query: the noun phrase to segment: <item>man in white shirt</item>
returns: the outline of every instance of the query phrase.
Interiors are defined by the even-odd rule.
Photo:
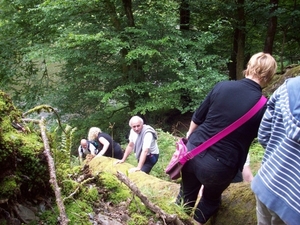
[[[133,116],[129,121],[129,125],[131,128],[129,138],[129,142],[125,150],[124,157],[120,160],[116,161],[116,164],[125,162],[125,161],[133,149],[138,162],[137,167],[132,168],[128,171],[131,172],[142,171],[149,174],[154,165],[157,163],[159,156],[159,149],[157,143],[157,134],[155,130],[150,126],[144,124],[143,119],[137,116]]]
[[[79,160],[81,164],[83,161],[83,155],[92,154],[94,157],[97,153],[97,150],[95,146],[87,140],[85,139],[81,139],[80,146],[79,144],[78,150]]]

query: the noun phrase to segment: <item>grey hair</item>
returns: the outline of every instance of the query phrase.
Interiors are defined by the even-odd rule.
[[[89,130],[88,135],[88,139],[89,141],[94,140],[96,140],[98,138],[98,134],[102,132],[100,128],[96,127],[91,127]]]
[[[129,125],[131,128],[131,123],[134,121],[140,121],[143,125],[144,123],[144,122],[142,118],[138,116],[133,116],[129,121]]]

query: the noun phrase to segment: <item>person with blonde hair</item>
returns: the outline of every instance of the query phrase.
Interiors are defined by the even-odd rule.
[[[182,177],[180,190],[176,202],[179,204],[183,203],[189,212],[195,207],[194,218],[198,224],[205,224],[213,214],[218,211],[221,201],[221,196],[224,190],[228,187],[239,170],[242,171],[246,160],[250,145],[257,135],[259,124],[266,108],[265,106],[248,121],[219,141],[187,162],[182,169]],[[188,139],[187,146],[188,151],[190,151],[231,124],[251,109],[258,101],[262,95],[262,88],[266,86],[270,81],[275,73],[277,68],[277,64],[274,58],[269,54],[261,52],[252,56],[244,72],[245,78],[237,81],[223,81],[216,84],[193,114],[187,134]],[[202,185],[204,186],[203,193],[199,202],[197,200],[199,191]]]
[[[99,151],[96,157],[101,156],[105,156],[114,158],[118,159],[122,159],[123,157],[123,151],[120,145],[120,144],[113,140],[113,139],[109,134],[102,132],[100,128],[96,127],[92,127],[89,129],[88,136],[88,140],[91,141],[96,141],[98,144],[98,149]]]

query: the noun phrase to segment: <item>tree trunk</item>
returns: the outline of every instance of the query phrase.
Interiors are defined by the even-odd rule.
[[[277,10],[278,6],[278,0],[270,0],[271,10],[270,8],[270,12],[271,18],[270,16],[269,22],[266,39],[265,38],[264,51],[266,53],[272,54],[274,40],[277,26],[277,16],[273,16],[274,12]]]
[[[230,80],[236,80],[237,78],[236,72],[237,58],[238,45],[237,43],[239,31],[239,29],[237,28],[234,29],[233,43],[233,47],[231,55],[231,59],[229,63],[228,64],[229,76]]]
[[[189,30],[190,16],[189,4],[187,0],[183,0],[181,1],[180,10],[180,30]]]
[[[238,5],[237,12],[238,16],[237,20],[239,21],[238,25],[237,38],[237,47],[236,66],[236,79],[242,79],[243,77],[242,71],[244,70],[244,66],[245,44],[245,28],[246,24],[245,17],[244,4],[244,0],[238,0]]]

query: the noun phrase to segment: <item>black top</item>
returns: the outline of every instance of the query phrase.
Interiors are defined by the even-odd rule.
[[[256,104],[262,95],[262,91],[260,85],[249,79],[245,78],[237,81],[224,81],[216,84],[200,106],[193,114],[192,121],[198,125],[197,129],[189,136],[189,150],[199,145],[217,133],[222,130],[242,116]],[[212,146],[206,151],[224,164],[234,168],[238,168],[242,171],[246,159],[249,148],[253,140],[257,135],[259,124],[266,109],[265,105],[260,111],[244,124],[236,130],[231,133]]]
[[[101,151],[103,147],[103,145],[100,141],[99,143],[99,138],[102,137],[106,139],[110,144],[107,150],[104,155],[104,156],[111,157],[119,159],[122,159],[123,155],[123,152],[121,147],[118,143],[113,140],[111,136],[105,133],[100,133],[98,134],[98,138],[99,148],[98,146],[99,151]]]

